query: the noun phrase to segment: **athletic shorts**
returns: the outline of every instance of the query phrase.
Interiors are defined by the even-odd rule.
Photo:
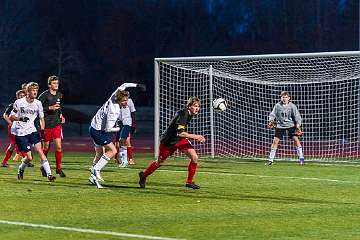
[[[15,135],[11,134],[11,126],[9,123],[7,130],[8,137],[10,141],[10,144],[16,144]]]
[[[33,132],[33,133],[23,136],[15,136],[16,143],[20,152],[26,152],[25,153],[31,150],[31,146],[41,142],[41,140],[40,136],[38,132]]]
[[[164,145],[165,144],[160,144],[159,149],[159,156],[158,158],[162,160],[166,160],[169,157],[178,149],[183,152],[189,149],[193,149],[193,147],[190,142],[187,138],[182,138],[181,140],[174,145],[170,146]]]
[[[96,145],[103,146],[112,143],[112,134],[111,132],[107,132],[103,130],[97,130],[90,126],[89,128],[89,132],[91,137]]]
[[[58,138],[62,139],[62,125],[60,124],[52,128],[45,128],[44,131],[44,142],[50,142],[51,140],[58,139]]]
[[[130,134],[131,126],[127,125],[123,125],[121,128],[121,130],[117,132],[117,138],[118,140],[122,139],[126,139],[128,138]]]
[[[280,139],[281,139],[287,134],[289,138],[290,139],[291,139],[295,136],[296,136],[295,132],[296,128],[294,127],[290,127],[292,128],[287,128],[283,129],[277,128],[275,130],[275,137],[279,138]]]

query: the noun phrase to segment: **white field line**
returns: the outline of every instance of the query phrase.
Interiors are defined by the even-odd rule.
[[[0,220],[0,224],[4,224],[22,226],[37,228],[43,228],[47,229],[60,230],[74,232],[88,233],[92,234],[107,235],[123,237],[134,238],[146,239],[161,240],[178,240],[180,239],[172,238],[154,236],[151,236],[135,234],[122,233],[109,231],[102,231],[90,229],[77,228],[69,227],[64,227],[56,226],[41,224],[36,224],[23,222]]]

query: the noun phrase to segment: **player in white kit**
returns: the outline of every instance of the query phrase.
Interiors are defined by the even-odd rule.
[[[24,175],[24,171],[33,158],[31,150],[31,147],[34,146],[34,148],[38,153],[41,161],[41,165],[45,170],[49,181],[54,181],[56,178],[52,176],[50,166],[48,161],[45,155],[42,150],[41,142],[41,138],[35,126],[34,122],[37,117],[39,117],[41,130],[43,130],[45,126],[43,109],[42,105],[40,101],[36,99],[38,92],[39,87],[37,83],[33,82],[29,82],[26,87],[26,97],[16,100],[14,104],[12,112],[10,114],[10,119],[13,123],[11,128],[11,132],[15,137],[16,143],[20,151],[26,154],[26,156],[22,161],[18,169],[18,178],[19,180],[23,179]]]

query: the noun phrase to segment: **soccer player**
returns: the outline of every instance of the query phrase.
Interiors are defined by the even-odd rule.
[[[100,174],[101,169],[105,167],[109,160],[115,155],[117,151],[115,146],[112,141],[112,132],[116,132],[120,130],[120,127],[115,126],[117,121],[120,117],[121,112],[120,108],[127,106],[127,103],[129,95],[127,91],[117,89],[112,95],[110,99],[105,102],[92,119],[91,124],[89,131],[90,135],[93,140],[95,147],[95,155],[93,165],[90,169],[91,175],[90,173],[89,181],[97,186],[97,188],[103,188],[100,182],[104,181]]]
[[[65,122],[65,119],[62,113],[61,108],[61,101],[63,96],[59,89],[59,78],[56,76],[50,76],[48,79],[48,89],[41,93],[38,98],[41,102],[43,106],[45,123],[45,128],[42,134],[43,140],[43,151],[46,157],[50,149],[50,142],[53,141],[55,145],[56,173],[61,177],[66,177],[66,176],[62,169],[62,126]],[[46,176],[43,168],[41,168],[44,177]]]
[[[130,140],[131,136],[130,132],[131,133],[134,133],[136,128],[136,123],[135,114],[136,110],[133,102],[131,98],[128,98],[128,102],[126,106],[121,107],[120,122],[121,120],[122,125],[121,129],[117,134],[117,140],[115,145],[117,145],[117,149],[119,149],[119,157],[122,163],[118,166],[120,167],[127,167],[129,163],[130,165],[134,165],[135,163],[132,156],[132,148]]]
[[[197,97],[190,97],[187,102],[187,106],[183,109],[178,111],[173,118],[165,131],[162,135],[159,148],[159,155],[156,161],[151,162],[148,166],[144,171],[139,172],[139,184],[141,188],[145,188],[146,180],[149,175],[153,173],[156,169],[160,167],[163,162],[169,157],[178,149],[182,151],[190,160],[188,166],[188,172],[185,187],[194,189],[198,189],[201,187],[193,182],[193,178],[196,172],[197,167],[198,163],[198,156],[189,139],[192,139],[199,142],[204,143],[205,139],[203,135],[192,134],[187,132],[186,128],[194,116],[198,114],[200,110],[200,99]]]
[[[6,109],[3,115],[4,120],[5,119],[8,124],[8,128],[7,130],[10,143],[5,153],[5,155],[2,161],[2,167],[8,167],[8,161],[12,154],[15,149],[16,153],[17,154],[21,153],[19,152],[15,141],[15,137],[11,132],[12,121],[11,121],[9,116],[13,108],[14,103],[11,103]],[[25,91],[21,90],[18,90],[16,93],[16,98],[19,99],[25,97]],[[15,156],[13,160],[16,161]]]
[[[302,119],[296,105],[290,102],[290,94],[286,91],[282,91],[280,95],[281,101],[276,104],[273,109],[269,116],[269,120],[267,126],[269,128],[275,128],[275,135],[271,146],[271,150],[266,165],[272,165],[274,160],[279,143],[283,136],[287,134],[290,139],[293,139],[297,152],[299,159],[299,164],[304,166],[304,156],[302,146],[300,142],[299,138],[302,134],[301,127]]]
[[[45,171],[49,181],[54,181],[56,178],[52,176],[50,166],[48,161],[45,155],[42,150],[41,139],[39,134],[35,126],[34,122],[37,116],[40,120],[40,126],[43,131],[45,125],[44,118],[44,114],[42,105],[40,101],[36,99],[39,87],[37,83],[31,82],[27,84],[26,91],[26,97],[16,100],[13,106],[13,109],[10,115],[10,119],[13,123],[11,129],[11,133],[15,135],[15,140],[18,147],[20,151],[26,153],[26,157],[22,161],[18,169],[18,178],[19,180],[23,179],[24,175],[24,171],[28,164],[33,159],[31,149],[32,144],[38,153],[41,160],[41,164]]]

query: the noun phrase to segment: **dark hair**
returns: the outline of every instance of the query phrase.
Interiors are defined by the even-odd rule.
[[[48,78],[48,85],[50,85],[52,81],[57,81],[55,80],[59,81],[59,78],[57,76],[53,75],[49,77]]]
[[[280,97],[284,96],[287,95],[285,96],[290,96],[289,92],[287,91],[282,91],[280,95]]]

